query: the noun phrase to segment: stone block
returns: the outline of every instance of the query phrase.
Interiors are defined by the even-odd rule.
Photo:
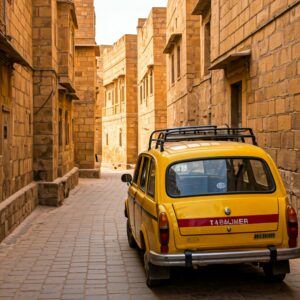
[[[290,115],[279,115],[278,118],[278,130],[282,130],[285,131],[290,130],[292,125],[291,122],[292,119]]]
[[[296,171],[297,167],[296,162],[296,158],[297,154],[295,150],[279,149],[278,152],[278,156],[277,163],[279,168],[283,168],[283,169],[292,171]]]
[[[291,123],[292,129],[300,130],[298,129],[300,129],[300,111],[299,113],[297,112],[293,113],[292,112],[291,119],[292,125]]]
[[[294,136],[295,136],[294,132],[283,132],[281,135],[281,148],[286,149],[293,149],[294,147]]]

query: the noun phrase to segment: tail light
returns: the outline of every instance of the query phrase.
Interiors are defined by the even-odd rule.
[[[286,210],[287,224],[287,228],[289,239],[289,247],[292,248],[297,247],[298,228],[298,222],[297,215],[294,209],[291,205],[288,205]]]
[[[169,224],[168,219],[166,213],[162,212],[159,216],[159,235],[161,246],[161,253],[168,253],[169,249],[168,247],[169,239]]]

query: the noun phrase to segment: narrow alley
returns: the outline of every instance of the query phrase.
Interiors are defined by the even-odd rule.
[[[73,190],[63,206],[56,208],[52,208],[39,206],[14,232],[0,244],[0,299],[123,299],[254,299],[300,299],[300,264],[295,261],[291,263],[292,271],[282,284],[270,284],[265,281],[263,273],[248,265],[234,266],[218,266],[204,267],[198,270],[185,270],[177,269],[173,270],[171,281],[159,287],[149,289],[145,283],[145,276],[141,256],[137,251],[130,248],[127,243],[123,202],[126,196],[127,186],[120,181],[121,172],[105,171],[102,175],[102,179],[81,179],[79,185]]]

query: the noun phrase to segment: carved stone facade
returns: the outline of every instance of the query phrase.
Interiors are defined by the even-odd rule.
[[[138,148],[139,152],[147,149],[149,139],[151,132],[157,129],[165,128],[167,125],[167,116],[166,85],[166,58],[162,54],[166,41],[166,8],[153,8],[150,13],[148,19],[139,19],[138,30],[138,89]]]
[[[103,57],[103,84],[105,88],[105,97],[102,122],[103,126],[102,142],[103,156],[103,163],[118,168],[126,168],[135,163],[137,155],[137,71],[137,35],[125,35],[112,46],[104,50]]]

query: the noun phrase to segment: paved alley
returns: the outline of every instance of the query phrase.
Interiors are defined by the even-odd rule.
[[[91,179],[82,179],[77,187],[73,190],[63,206],[58,208],[38,207],[14,233],[4,240],[0,245],[0,299],[123,299],[255,299],[300,299],[300,261],[293,261],[292,266],[292,272],[282,284],[271,284],[266,282],[262,272],[250,266],[215,266],[193,270],[174,270],[170,282],[160,287],[149,289],[145,283],[145,277],[141,258],[137,251],[128,247],[125,227],[124,204],[127,188],[120,180],[121,172],[103,172],[101,180]]]

